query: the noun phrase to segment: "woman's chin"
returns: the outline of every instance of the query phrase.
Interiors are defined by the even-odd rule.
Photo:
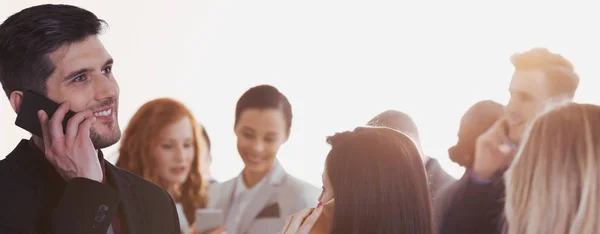
[[[269,170],[270,169],[266,163],[255,164],[251,163],[246,163],[245,168],[246,171],[253,173],[264,173],[264,172]]]
[[[171,184],[183,184],[186,180],[186,176],[171,176],[171,177],[167,179],[167,182]]]

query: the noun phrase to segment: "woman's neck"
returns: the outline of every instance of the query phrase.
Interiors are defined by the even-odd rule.
[[[166,190],[176,203],[181,201],[181,186],[178,184],[170,184],[172,185],[165,186],[165,190]]]
[[[268,170],[261,172],[257,172],[246,169],[245,168],[242,172],[242,174],[243,180],[247,188],[252,188],[262,180],[266,175],[269,171],[270,170]]]

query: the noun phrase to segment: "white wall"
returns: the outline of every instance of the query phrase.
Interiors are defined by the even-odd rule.
[[[166,96],[177,98],[187,104],[207,127],[214,143],[213,174],[221,180],[235,176],[243,166],[237,156],[232,128],[236,99],[250,86],[263,83],[274,84],[286,94],[293,104],[295,115],[291,138],[280,154],[281,161],[291,173],[320,186],[320,176],[328,147],[323,140],[328,135],[363,124],[380,111],[391,108],[405,111],[413,116],[420,128],[425,151],[438,158],[453,175],[458,176],[463,172],[447,158],[446,149],[454,143],[460,117],[470,104],[482,99],[493,99],[500,102],[508,101],[507,87],[512,69],[507,57],[513,53],[538,45],[562,53],[574,62],[583,78],[577,99],[600,104],[600,96],[594,95],[600,37],[595,31],[600,16],[591,12],[592,7],[572,2],[569,7],[535,3],[514,3],[503,1],[501,5],[480,4],[476,1],[436,1],[432,7],[404,3],[400,1],[267,1],[263,0],[247,1],[182,1],[115,1],[74,0],[61,2],[75,4],[91,10],[110,23],[110,30],[101,38],[116,60],[114,71],[121,87],[120,122],[123,129],[137,108],[150,99]],[[0,155],[6,155],[25,133],[13,125],[15,115],[2,98],[2,110]],[[11,0],[8,10],[11,14],[31,5],[47,2],[39,0]],[[106,149],[110,160],[116,160],[116,146]]]

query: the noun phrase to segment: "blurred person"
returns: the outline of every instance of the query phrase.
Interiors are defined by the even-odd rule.
[[[477,137],[486,131],[499,119],[504,115],[504,106],[496,102],[488,100],[478,102],[471,106],[461,118],[458,134],[458,142],[453,146],[448,149],[448,154],[452,161],[466,168],[472,168],[475,155],[475,145]],[[450,202],[448,199],[452,198],[459,190],[461,183],[453,183],[441,189],[438,194],[434,197],[433,202],[435,223],[439,224],[445,213]]]
[[[105,160],[101,150],[118,142],[121,136],[118,120],[119,87],[112,71],[114,61],[97,36],[107,24],[91,12],[72,5],[48,5],[29,7],[7,18],[0,26],[0,81],[14,111],[18,113],[26,90],[36,93],[62,105],[52,115],[40,110],[37,117],[42,127],[42,136],[33,135],[29,140],[22,140],[18,145],[0,164],[0,233],[111,234],[129,233],[160,234],[180,234],[177,213],[173,201],[164,189],[114,166]],[[67,121],[66,132],[61,125],[69,109],[77,113]]]
[[[504,116],[498,120],[484,133],[477,138],[475,148],[475,157],[472,168],[468,169],[465,176],[458,182],[458,192],[451,195],[448,199],[450,203],[441,221],[439,228],[440,234],[501,233],[504,221],[503,216],[505,186],[501,177],[512,161],[520,143],[524,129],[543,109],[546,104],[558,99],[572,100],[579,83],[579,78],[570,62],[559,54],[555,54],[544,48],[534,48],[534,49],[513,55],[511,61],[515,68],[509,88],[510,100],[506,107]]]
[[[448,149],[448,154],[451,160],[463,167],[472,169],[475,155],[475,145],[477,137],[484,133],[486,131],[499,119],[504,115],[504,106],[496,102],[489,100],[483,100],[485,101],[480,101],[471,106],[462,117],[460,122],[458,134],[458,140],[456,144]]]
[[[555,109],[537,119],[528,134],[524,136],[521,148],[513,163],[505,175],[506,179],[506,202],[505,206],[508,234],[536,234],[540,233],[549,234],[593,234],[600,233],[600,224],[597,220],[600,216],[600,169],[600,107],[594,105],[572,103]]]
[[[208,145],[202,134],[202,128],[197,122],[189,109],[179,102],[169,98],[159,98],[146,103],[136,112],[130,121],[124,133],[119,151],[119,156],[116,165],[164,188],[175,201],[182,233],[188,233],[195,220],[196,209],[206,208],[207,200],[207,184],[203,179],[201,173],[201,160],[208,151]],[[212,233],[221,233],[223,229],[218,229]]]
[[[422,199],[430,197],[426,173],[422,164],[420,151],[411,137],[393,129],[382,127],[360,127],[352,131],[335,134],[326,140],[332,147],[327,156],[323,176],[323,191],[319,198],[320,202],[316,209],[308,208],[289,218],[280,233],[285,234],[386,234],[395,233],[418,234],[429,234],[433,233],[431,208],[430,199]],[[329,212],[322,207],[331,207]],[[324,222],[319,222],[325,214]]]
[[[367,125],[372,126],[382,126],[391,128],[402,132],[412,137],[421,153],[421,157],[427,173],[432,197],[435,197],[439,190],[445,186],[455,181],[456,180],[444,170],[436,159],[432,158],[425,154],[421,147],[418,129],[416,125],[410,116],[402,112],[394,110],[386,110],[369,121]]]
[[[305,208],[316,205],[319,192],[317,188],[288,174],[280,164],[276,158],[279,149],[289,138],[293,116],[291,104],[285,96],[273,86],[261,85],[249,89],[240,97],[236,105],[234,131],[237,137],[237,148],[240,156],[245,165],[241,173],[236,177],[221,184],[215,184],[211,189],[209,199],[210,207],[223,210],[226,218],[225,225],[229,233],[266,234],[275,234],[283,225],[288,216]]]
[[[203,125],[201,125],[202,135],[207,144],[207,150],[206,154],[202,154],[201,161],[200,166],[201,164],[201,173],[203,178],[211,184],[218,183],[212,176],[210,170],[212,162],[211,143],[211,142],[206,129]]]

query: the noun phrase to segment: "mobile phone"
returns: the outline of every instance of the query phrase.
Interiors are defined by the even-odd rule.
[[[38,116],[37,112],[40,110],[44,110],[47,114],[50,119],[54,114],[60,105],[51,100],[44,96],[34,92],[30,91],[23,91],[23,99],[18,111],[16,120],[14,124],[20,127],[38,137],[43,137],[41,125]],[[63,133],[65,134],[68,120],[72,117],[77,113],[70,111],[65,115],[62,125],[63,129]]]
[[[198,233],[204,233],[219,227],[223,225],[224,220],[223,211],[219,209],[197,209],[196,214],[195,231]]]

